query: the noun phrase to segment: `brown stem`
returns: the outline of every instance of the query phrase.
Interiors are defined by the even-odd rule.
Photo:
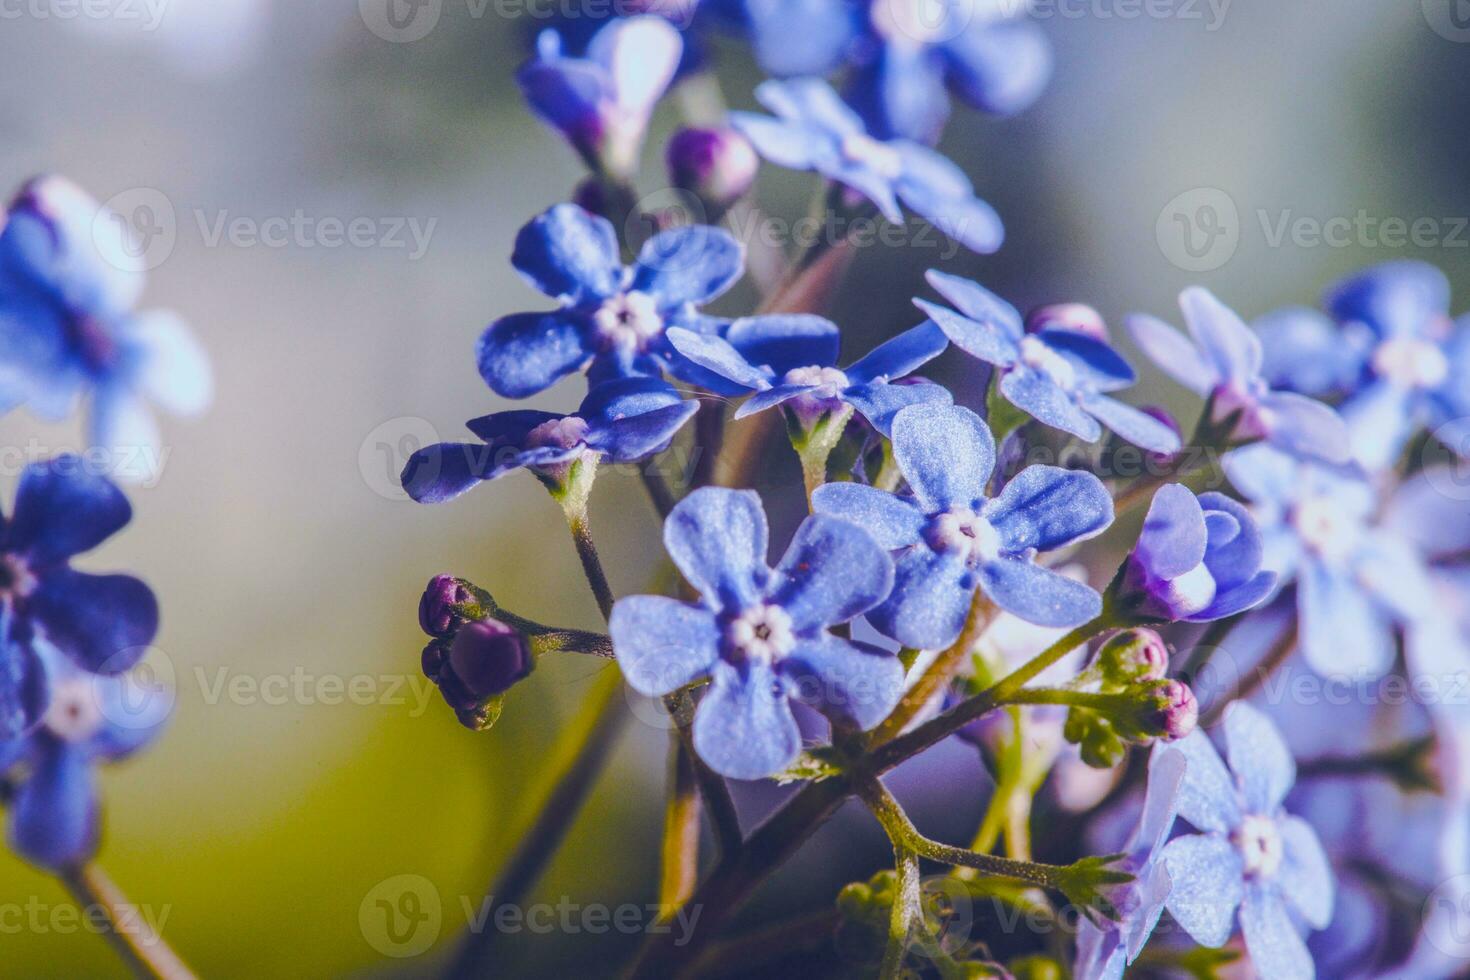
[[[105,936],[128,966],[141,978],[156,980],[192,980],[196,976],[142,915],[137,915],[135,906],[98,865],[90,864],[59,873],[58,877],[84,912],[94,908],[101,909],[107,918],[108,926]]]
[[[898,705],[873,733],[872,740],[876,744],[888,741],[898,735],[951,680],[963,665],[966,658],[992,621],[996,612],[994,605],[977,589],[961,634],[949,648],[939,654],[915,684],[906,692]]]

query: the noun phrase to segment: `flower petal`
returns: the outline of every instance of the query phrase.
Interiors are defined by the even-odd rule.
[[[697,224],[664,231],[644,244],[638,257],[631,289],[655,296],[661,309],[688,303],[698,305],[710,301],[726,291],[744,274],[744,246],[725,230]]]
[[[1126,441],[1149,452],[1165,455],[1171,455],[1180,451],[1182,444],[1181,436],[1170,427],[1152,416],[1130,405],[1104,395],[1091,395],[1082,400],[1081,407],[1107,428]]]
[[[1344,390],[1353,385],[1362,366],[1362,353],[1349,344],[1336,323],[1316,310],[1292,307],[1280,310],[1258,319],[1254,327],[1262,339],[1264,358],[1262,372],[1271,387],[1298,392],[1315,397],[1325,397]]]
[[[846,369],[845,374],[854,385],[879,380],[887,381],[905,377],[944,352],[948,345],[948,338],[936,323],[927,321],[892,338]]]
[[[768,109],[780,117],[813,125],[837,136],[865,134],[866,130],[860,118],[837,94],[830,84],[821,78],[806,77],[782,81],[771,80],[761,83],[755,90],[756,99]]]
[[[643,695],[662,696],[671,693],[707,675],[718,657],[719,627],[713,614],[707,609],[665,597],[640,595],[618,599],[609,621],[609,630],[617,660],[630,686]]]
[[[812,497],[813,512],[846,520],[863,528],[883,549],[896,550],[918,542],[926,520],[924,515],[913,501],[872,487],[850,482],[826,483],[815,490]]]
[[[840,341],[840,331],[837,325],[823,317],[807,314],[771,314],[738,319],[731,324],[725,338],[750,364],[771,370],[777,382],[791,369],[811,366],[826,367],[836,364]]]
[[[573,204],[558,204],[524,226],[517,235],[511,260],[515,268],[540,291],[569,305],[583,304],[612,296],[619,291],[622,273],[615,230],[610,222]]]
[[[1287,392],[1271,392],[1259,400],[1262,417],[1266,422],[1268,431],[1267,438],[1273,444],[1291,453],[1331,463],[1347,463],[1355,450],[1346,423],[1336,410],[1325,404],[1305,396]]]
[[[682,58],[684,45],[682,36],[666,18],[650,14],[613,19],[594,36],[588,47],[587,58],[605,66],[612,81],[615,100],[623,111],[635,116],[646,117],[666,91],[673,79]]]
[[[91,764],[80,749],[57,740],[47,739],[38,755],[33,773],[20,786],[11,805],[9,836],[11,845],[20,855],[41,866],[58,870],[78,866],[92,856],[98,846],[98,802]]]
[[[1004,326],[992,319],[986,320],[974,319],[921,299],[915,299],[914,303],[936,323],[955,346],[982,361],[1000,367],[1010,367],[1019,359],[1019,349],[1015,340]]]
[[[1399,261],[1381,264],[1349,278],[1329,289],[1324,299],[1324,306],[1331,315],[1341,323],[1361,322],[1372,328],[1379,338],[1423,336],[1436,319],[1448,313],[1450,305],[1450,284],[1444,273],[1431,264],[1417,261]]]
[[[94,393],[88,433],[91,444],[107,450],[110,455],[107,466],[108,474],[121,482],[138,483],[159,478],[162,457],[161,437],[155,416],[139,392],[121,382],[100,384]]]
[[[770,384],[765,372],[752,365],[726,340],[717,336],[698,334],[682,328],[671,328],[666,335],[672,347],[681,355],[696,365],[734,384],[740,388],[758,390]]]
[[[1203,563],[1208,542],[1207,530],[1202,507],[1194,494],[1180,484],[1170,484],[1160,488],[1153,498],[1134,552],[1154,575],[1167,579],[1177,578]]]
[[[895,585],[888,599],[867,614],[868,621],[878,632],[907,647],[934,650],[945,648],[960,635],[973,601],[975,584],[962,559],[953,553],[937,553],[920,544],[900,553],[895,561]]]
[[[1200,945],[1215,948],[1222,947],[1232,934],[1235,912],[1244,897],[1243,866],[1236,849],[1226,838],[1213,834],[1177,837],[1164,848],[1162,855],[1173,885],[1165,906],[1183,929]]]
[[[79,665],[94,673],[116,674],[131,669],[152,642],[158,630],[158,607],[153,592],[140,580],[126,575],[91,575],[64,568],[49,570],[28,600],[31,613],[41,623],[48,641]]]
[[[44,567],[91,550],[126,525],[132,516],[131,506],[122,491],[107,478],[88,471],[82,459],[76,455],[65,454],[50,460],[31,464],[23,471],[17,491],[15,513],[6,538],[6,550],[25,555],[31,564]]]
[[[1334,878],[1329,860],[1317,834],[1310,824],[1296,816],[1286,815],[1279,822],[1284,844],[1284,858],[1277,878],[1286,899],[1311,927],[1322,930],[1331,922],[1334,906]]]
[[[893,449],[898,466],[912,487],[920,503],[930,512],[945,510],[955,506],[974,508],[982,499],[995,462],[995,446],[988,427],[975,413],[961,407],[930,403],[911,406],[899,412],[893,422]]]
[[[1208,290],[1201,287],[1191,287],[1181,294],[1180,305],[1192,337],[1219,377],[1228,380],[1248,380],[1259,376],[1263,360],[1263,353],[1260,340],[1235,312],[1226,306]]]
[[[819,152],[806,128],[798,124],[753,113],[737,111],[730,113],[728,118],[731,125],[751,142],[760,156],[782,167],[798,170],[810,170],[815,167]]]
[[[930,383],[872,383],[852,387],[843,392],[843,399],[854,408],[885,437],[891,438],[892,424],[896,414],[911,405],[920,404],[935,404],[952,405],[953,395],[943,386]]]
[[[1011,340],[1018,341],[1024,335],[1024,324],[1020,312],[1012,305],[973,281],[931,269],[926,274],[926,281],[961,313],[970,319],[994,327]]]
[[[212,398],[213,380],[208,354],[182,318],[173,312],[155,311],[132,318],[122,328],[130,343],[138,346],[144,354],[137,383],[143,392],[170,412],[181,415],[195,415],[207,408]]]
[[[588,326],[578,318],[564,312],[516,314],[502,318],[493,323],[480,338],[477,351],[477,362],[481,376],[495,393],[510,398],[528,397],[549,387],[562,377],[579,369],[591,355],[584,335]]]
[[[1095,390],[1106,392],[1128,387],[1136,382],[1137,376],[1132,366],[1106,342],[1075,330],[1063,328],[1049,328],[1032,334],[1049,348],[1063,357],[1075,368],[1082,384]]]
[[[693,728],[695,751],[715,771],[732,779],[753,780],[774,775],[795,760],[801,749],[801,736],[790,708],[784,686],[769,665],[752,661],[741,670],[721,662],[716,669],[711,687],[697,708]]]
[[[709,600],[727,607],[743,608],[753,603],[762,591],[769,573],[766,563],[769,541],[768,525],[760,498],[755,492],[706,487],[695,491],[675,506],[664,525],[664,542],[670,556],[689,582]]]
[[[1113,517],[1112,498],[1098,478],[1092,474],[1043,465],[1034,465],[1023,470],[1008,483],[1000,495],[985,506],[985,518],[999,531],[1006,552],[1019,553],[1031,549],[1049,551],[1095,535],[1111,524]]]
[[[1050,78],[1053,64],[1050,42],[1038,25],[1025,19],[992,24],[977,16],[968,28],[946,42],[944,49],[948,56],[949,80],[966,102],[984,111],[1000,115],[1012,115],[1030,106],[1041,94]]]
[[[981,566],[979,574],[981,584],[987,594],[1001,608],[1033,624],[1048,627],[1073,627],[1092,620],[1102,611],[1101,596],[1089,586],[1025,560],[1002,557]]]
[[[832,516],[816,515],[807,518],[798,529],[777,570],[783,579],[771,598],[789,614],[797,633],[846,622],[887,598],[892,589],[894,576],[893,564],[886,551],[859,525]]]
[[[1241,910],[1241,927],[1247,950],[1257,975],[1272,980],[1314,980],[1316,973],[1312,958],[1278,890],[1261,882],[1253,882],[1246,889]]]
[[[1001,248],[1005,238],[1004,225],[999,215],[990,204],[972,195],[946,196],[940,187],[906,173],[895,189],[902,202],[942,233],[978,254],[993,254]]]
[[[1245,806],[1252,813],[1271,814],[1278,808],[1297,778],[1295,763],[1280,733],[1268,718],[1246,702],[1234,702],[1224,715],[1224,729],[1230,769],[1234,772],[1240,785]]]
[[[700,409],[696,401],[685,401],[636,415],[632,415],[604,423],[588,433],[586,445],[603,453],[614,462],[623,463],[641,460],[666,450],[676,434]]]
[[[1173,327],[1152,316],[1137,314],[1126,319],[1126,326],[1135,344],[1162,370],[1188,389],[1203,397],[1207,396],[1222,380],[1220,375],[1188,338]]]
[[[1312,560],[1304,563],[1298,575],[1298,598],[1302,653],[1313,669],[1324,677],[1360,681],[1382,677],[1391,670],[1397,656],[1397,646],[1391,623],[1382,610],[1368,598],[1349,570],[1337,568],[1321,561]]]
[[[49,703],[49,686],[45,667],[29,644],[8,644],[0,650],[0,746],[23,735],[41,720]],[[8,766],[0,764],[0,772]],[[6,754],[0,749],[0,756]]]
[[[1341,406],[1341,417],[1348,428],[1352,457],[1369,472],[1379,472],[1393,465],[1420,423],[1413,409],[1412,392],[1385,380],[1377,380],[1370,383]]]
[[[1074,397],[1048,375],[1024,365],[1019,365],[1006,371],[1000,382],[1000,390],[1007,400],[1045,424],[1069,433],[1087,442],[1096,442],[1103,431],[1099,423],[1083,410]]]
[[[1185,775],[1179,790],[1178,814],[1201,831],[1223,834],[1234,828],[1241,818],[1236,784],[1214,746],[1201,729],[1170,745],[1184,754],[1186,763]]]
[[[811,640],[802,640],[779,667],[794,683],[797,699],[832,718],[849,722],[864,730],[871,728],[887,717],[901,698],[904,688],[904,668],[893,653],[872,645],[852,642],[823,632]]]
[[[408,496],[417,503],[434,504],[446,502],[463,494],[485,480],[497,477],[520,463],[521,452],[518,447],[460,443],[433,444],[412,454],[403,469],[400,482]]]

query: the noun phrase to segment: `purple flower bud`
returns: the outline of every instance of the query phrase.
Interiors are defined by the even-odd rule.
[[[1099,652],[1097,662],[1106,682],[1121,686],[1136,682],[1160,680],[1166,676],[1170,658],[1167,647],[1160,635],[1152,629],[1140,628],[1121,632],[1109,640]]]
[[[477,702],[504,692],[531,673],[535,665],[527,636],[496,619],[462,625],[450,647],[446,675],[454,680],[467,696]],[[470,705],[456,705],[458,709]]]
[[[462,611],[464,604],[474,602],[476,598],[466,582],[449,575],[437,575],[429,582],[421,598],[419,616],[421,628],[430,636],[439,638],[448,637],[467,620]]]
[[[759,165],[759,159],[749,141],[735,130],[723,128],[686,128],[679,131],[670,140],[667,150],[667,162],[671,184],[696,196],[710,209],[723,212],[745,195],[753,185]]]
[[[424,675],[433,682],[439,683],[443,675],[449,652],[448,644],[444,640],[435,638],[426,645],[421,656],[421,664]]]
[[[1198,722],[1199,708],[1196,697],[1189,686],[1178,680],[1166,680],[1158,683],[1153,689],[1158,702],[1155,726],[1165,740],[1176,741],[1187,736],[1195,730]]]
[[[1044,330],[1059,329],[1080,333],[1105,343],[1110,341],[1109,330],[1101,314],[1092,307],[1077,303],[1063,303],[1043,306],[1031,311],[1026,318],[1025,328],[1028,333],[1037,333]]]

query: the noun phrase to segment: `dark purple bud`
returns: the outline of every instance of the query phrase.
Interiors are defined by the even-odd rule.
[[[433,682],[439,683],[448,659],[449,651],[448,644],[443,639],[434,638],[426,645],[421,656],[421,664],[424,675]]]
[[[759,166],[759,159],[748,140],[732,128],[685,128],[677,132],[669,141],[666,157],[671,183],[675,187],[693,194],[711,210],[719,212],[725,211],[747,193],[753,185]]]
[[[447,637],[466,621],[465,606],[476,602],[476,597],[468,583],[448,575],[437,575],[429,582],[421,599],[419,614],[421,628],[429,635],[435,637]]]
[[[528,637],[498,620],[488,619],[463,625],[456,635],[450,648],[447,674],[463,688],[464,693],[478,702],[504,692],[531,673],[535,665]]]
[[[1153,689],[1156,700],[1155,728],[1166,741],[1176,741],[1190,735],[1197,727],[1199,711],[1197,699],[1189,686],[1178,680],[1165,680],[1158,683]]]
[[[1052,329],[1068,330],[1086,335],[1105,343],[1110,341],[1109,330],[1101,314],[1092,307],[1077,303],[1064,303],[1042,306],[1030,312],[1026,320],[1026,331],[1030,334]]]
[[[606,186],[602,181],[594,177],[589,177],[578,184],[573,193],[572,202],[592,214],[606,217],[609,212],[609,199]]]
[[[1167,675],[1170,657],[1168,649],[1161,636],[1153,629],[1139,628],[1124,631],[1111,638],[1099,652],[1097,662],[1105,683],[1122,687],[1136,682],[1161,680]]]

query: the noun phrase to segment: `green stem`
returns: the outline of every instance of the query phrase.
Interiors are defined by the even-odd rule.
[[[136,907],[97,864],[90,864],[58,873],[59,880],[63,883],[85,915],[95,908],[101,910],[106,917],[108,926],[103,933],[119,955],[139,978],[158,980],[194,980],[194,973],[143,917],[131,913]]]
[[[904,975],[904,966],[913,930],[922,926],[922,910],[920,902],[920,872],[918,855],[894,837],[892,841],[897,875],[897,888],[891,910],[887,940],[879,974],[880,980],[897,980]]]
[[[588,583],[604,619],[610,618],[615,598],[604,570],[595,544],[592,537],[585,510],[568,509],[567,516],[569,528]]]
[[[578,723],[564,732],[552,754],[544,791],[517,835],[515,852],[487,892],[487,902],[497,908],[521,903],[540,876],[565,837],[617,741],[617,737],[630,716],[620,671],[611,668],[602,674],[590,700],[578,715]],[[482,976],[501,930],[488,929],[470,933],[446,975],[453,977]]]
[[[904,695],[891,714],[872,734],[872,742],[876,745],[896,737],[951,680],[963,665],[966,658],[995,617],[996,609],[981,590],[977,589],[961,634],[951,646],[939,654],[916,682]]]

